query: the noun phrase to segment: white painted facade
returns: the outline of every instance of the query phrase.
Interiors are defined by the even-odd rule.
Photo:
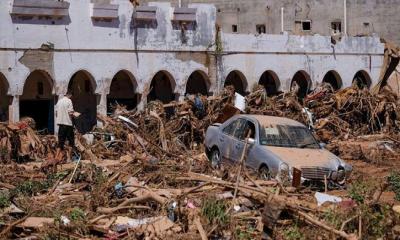
[[[264,71],[272,70],[280,80],[280,90],[284,91],[289,90],[293,75],[301,69],[309,75],[312,88],[321,82],[327,71],[334,70],[339,74],[344,87],[351,85],[354,76],[360,69],[369,75],[373,84],[377,82],[383,58],[384,46],[377,37],[347,37],[332,46],[330,37],[322,36],[264,35],[227,34],[221,33],[222,52],[215,51],[216,27],[216,10],[213,5],[203,4],[192,4],[188,7],[197,8],[195,30],[183,31],[174,29],[171,23],[174,10],[169,3],[149,3],[157,8],[157,27],[135,27],[132,18],[134,10],[128,0],[114,0],[109,2],[119,5],[119,19],[108,22],[96,22],[91,19],[92,4],[90,0],[70,0],[69,17],[60,20],[46,19],[32,19],[22,20],[11,16],[13,0],[1,0],[0,5],[0,73],[8,84],[7,94],[11,96],[9,117],[12,122],[20,119],[19,99],[23,92],[25,81],[33,71],[40,70],[47,73],[52,83],[52,95],[59,96],[65,94],[72,76],[82,69],[90,79],[97,98],[97,111],[105,114],[107,97],[113,77],[122,69],[131,76],[136,93],[141,94],[139,107],[145,104],[152,79],[160,71],[166,72],[170,78],[173,91],[177,99],[185,94],[188,78],[194,72],[199,70],[207,76],[207,85],[211,93],[216,93],[223,87],[225,79],[232,70],[241,71],[247,86],[247,92],[258,82]],[[183,43],[182,36],[186,39]]]

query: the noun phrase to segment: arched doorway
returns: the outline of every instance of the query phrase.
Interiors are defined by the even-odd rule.
[[[199,94],[207,96],[208,94],[209,85],[208,83],[208,79],[205,73],[200,71],[194,71],[189,77],[186,86],[186,94]]]
[[[247,94],[246,93],[247,85],[247,81],[243,74],[240,72],[235,70],[235,71],[230,72],[226,78],[224,86],[228,86],[230,85],[234,86],[235,91],[240,94],[243,95]]]
[[[172,77],[168,72],[164,71],[159,71],[153,78],[151,82],[150,88],[151,88],[150,92],[147,97],[147,101],[150,102],[150,101],[159,100],[165,104],[175,100],[175,96],[174,91],[175,87],[175,83]]]
[[[34,118],[36,125],[36,129],[39,131],[46,130],[50,133],[54,133],[54,105],[53,84],[53,80],[47,72],[39,70],[35,70],[29,75],[24,84],[23,93],[20,97],[20,118],[29,117]]]
[[[280,87],[280,82],[278,77],[275,72],[271,71],[265,71],[261,76],[259,80],[259,85],[265,86],[264,87],[268,96],[273,96],[277,94]]]
[[[107,113],[111,113],[114,106],[117,104],[125,106],[127,110],[131,110],[137,107],[138,101],[138,94],[135,94],[137,85],[136,81],[133,76],[128,71],[122,70],[115,74],[112,80],[109,93],[107,97]]]
[[[8,95],[9,84],[8,84],[7,80],[4,76],[4,75],[0,73],[0,122],[4,122],[8,121],[9,117],[9,110],[10,98]]]
[[[75,73],[71,78],[68,86],[68,90],[72,95],[71,101],[73,102],[74,110],[82,114],[79,117],[74,119],[74,123],[76,127],[80,133],[86,133],[90,131],[96,125],[97,121],[96,112],[97,114],[97,97],[95,93],[96,85],[95,81],[91,74],[86,71],[82,70]]]
[[[354,84],[360,88],[360,89],[367,88],[369,89],[372,83],[372,81],[369,75],[366,71],[362,70],[359,70],[355,75],[353,79],[353,84]]]
[[[296,91],[299,98],[303,98],[307,95],[309,90],[311,87],[311,80],[309,75],[304,71],[298,71],[293,77],[290,88],[291,91]]]
[[[324,83],[330,84],[330,85],[335,91],[340,89],[342,86],[342,80],[340,76],[336,71],[332,70],[326,73],[322,81]]]

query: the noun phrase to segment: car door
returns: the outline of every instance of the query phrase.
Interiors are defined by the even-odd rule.
[[[241,119],[238,125],[234,134],[234,161],[238,163],[241,159],[243,154],[245,143],[246,138],[249,133],[249,137],[255,139],[256,141],[256,129],[255,125],[252,121],[245,119]],[[248,150],[246,154],[248,154],[249,155],[244,157],[248,158],[246,160],[246,165],[248,165],[248,161],[252,161],[247,157],[251,155],[252,154],[250,154],[253,148],[253,145],[248,145]]]
[[[228,160],[232,160],[231,158],[234,153],[233,152],[234,148],[233,147],[233,136],[239,121],[236,119],[229,123],[223,128],[221,133],[218,137],[218,146],[219,146],[222,159]]]

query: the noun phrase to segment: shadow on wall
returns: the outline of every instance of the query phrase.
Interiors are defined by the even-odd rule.
[[[34,16],[12,16],[12,22],[16,24],[28,24],[47,25],[68,25],[72,22],[69,16],[67,16],[59,18],[47,16],[38,16],[40,17]]]
[[[106,19],[102,20],[96,19],[92,19],[92,22],[93,26],[100,27],[115,28],[119,28],[120,24],[120,23],[119,19]]]

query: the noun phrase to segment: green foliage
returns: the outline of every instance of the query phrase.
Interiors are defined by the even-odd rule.
[[[236,228],[235,233],[235,239],[242,240],[250,240],[254,239],[254,235],[255,229],[252,227],[247,228],[249,229],[244,229]]]
[[[293,225],[283,231],[283,236],[285,240],[305,240],[305,236],[300,231],[300,230],[296,223],[295,225]]]
[[[390,213],[390,207],[389,205],[386,205],[382,206],[377,206],[370,208],[372,207],[363,206],[361,207],[362,211],[362,218],[364,227],[363,227],[366,232],[365,234],[372,237],[372,236],[378,238],[383,238],[388,231],[389,231],[390,227],[387,222],[387,219],[390,219],[389,215]]]
[[[371,187],[367,182],[359,180],[358,180],[351,184],[348,191],[350,197],[359,204],[360,204],[364,203],[365,199],[366,195],[367,196],[371,189],[369,188]]]
[[[82,221],[86,220],[85,219],[85,213],[82,209],[78,208],[73,208],[71,212],[70,213],[70,219],[75,222]]]
[[[14,196],[32,196],[45,190],[53,186],[56,181],[57,180],[65,177],[67,173],[63,172],[59,172],[61,173],[53,174],[49,174],[45,180],[43,181],[39,181],[29,180],[21,183],[17,185],[15,189],[12,191],[11,195]]]
[[[332,226],[336,227],[334,228],[339,228],[341,225],[343,220],[341,215],[336,211],[333,209],[328,209],[328,211],[324,212],[323,215],[323,219]]]
[[[395,193],[395,197],[397,201],[400,201],[400,172],[398,171],[394,171],[392,172],[391,172],[387,179],[388,182],[391,190]]]
[[[4,208],[9,207],[11,203],[10,200],[9,194],[5,192],[0,192],[0,209]]]
[[[208,222],[211,224],[218,224],[224,226],[230,221],[226,212],[227,208],[224,202],[220,200],[218,200],[214,198],[208,198],[203,202],[202,209],[202,215],[207,218]]]

